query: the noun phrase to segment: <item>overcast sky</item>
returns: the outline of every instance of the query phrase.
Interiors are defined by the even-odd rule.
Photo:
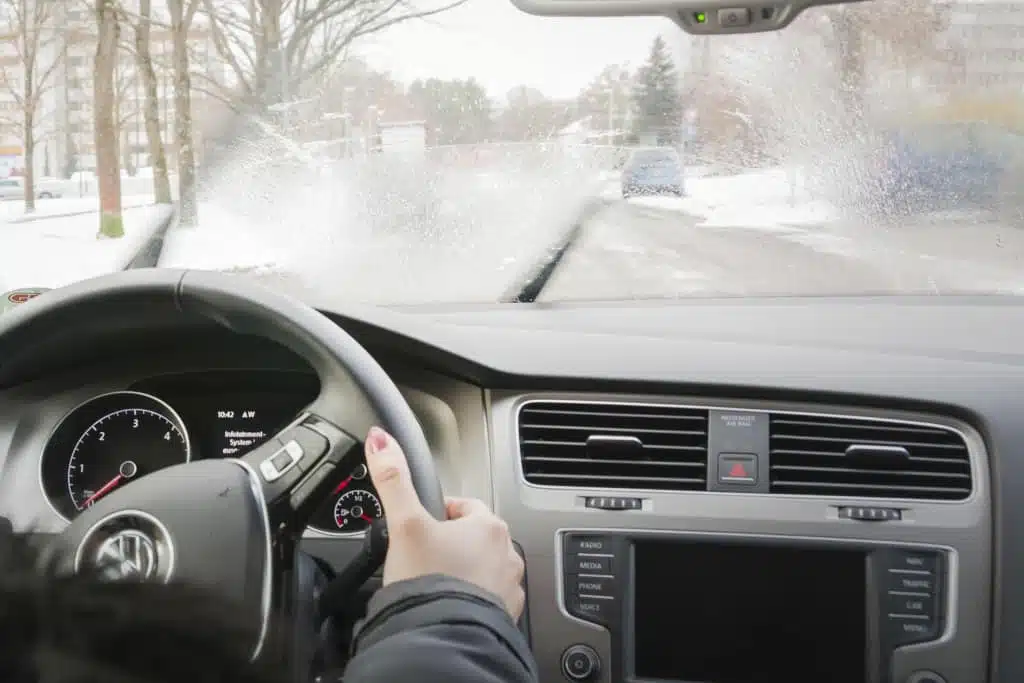
[[[666,18],[547,18],[528,15],[515,8],[509,0],[469,0],[467,4],[431,19],[399,25],[363,44],[361,51],[374,66],[389,70],[403,82],[425,77],[454,78],[477,77],[494,96],[502,96],[518,84],[534,87],[552,97],[572,97],[608,64],[628,62],[635,65],[643,61],[654,37],[661,33],[678,54],[686,48],[687,36]]]

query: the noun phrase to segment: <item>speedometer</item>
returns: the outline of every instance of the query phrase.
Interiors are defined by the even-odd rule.
[[[57,512],[69,519],[112,492],[145,475],[167,467],[188,462],[191,456],[188,434],[180,417],[168,404],[152,395],[135,392],[116,392],[91,399],[71,412],[56,429],[44,453],[41,473],[43,488]]]

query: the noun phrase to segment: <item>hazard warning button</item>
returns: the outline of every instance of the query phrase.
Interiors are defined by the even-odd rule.
[[[737,485],[756,485],[758,476],[758,460],[756,454],[728,454],[724,453],[719,455],[718,464],[718,479],[720,484]]]

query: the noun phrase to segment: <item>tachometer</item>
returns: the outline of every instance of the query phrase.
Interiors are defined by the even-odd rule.
[[[140,477],[163,468],[187,462],[191,456],[188,436],[181,419],[169,405],[154,396],[135,392],[117,392],[95,398],[78,407],[65,418],[55,431],[44,453],[42,468],[43,487],[56,511],[69,519],[113,491]]]
[[[77,510],[82,510],[120,486],[139,476],[188,461],[188,445],[183,432],[171,418],[148,408],[134,407],[114,411],[99,418],[83,432],[70,455],[67,471],[67,489],[72,502]]]

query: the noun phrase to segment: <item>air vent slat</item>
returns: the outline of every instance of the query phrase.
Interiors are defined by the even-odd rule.
[[[706,490],[708,413],[704,410],[663,406],[542,401],[528,404],[521,409],[518,418],[518,431],[524,477],[531,484],[580,488],[609,488],[663,490]]]
[[[871,419],[805,416],[772,415],[770,437],[770,490],[775,493],[813,495],[899,498],[925,500],[964,500],[973,490],[969,452],[963,437],[952,429]]]

